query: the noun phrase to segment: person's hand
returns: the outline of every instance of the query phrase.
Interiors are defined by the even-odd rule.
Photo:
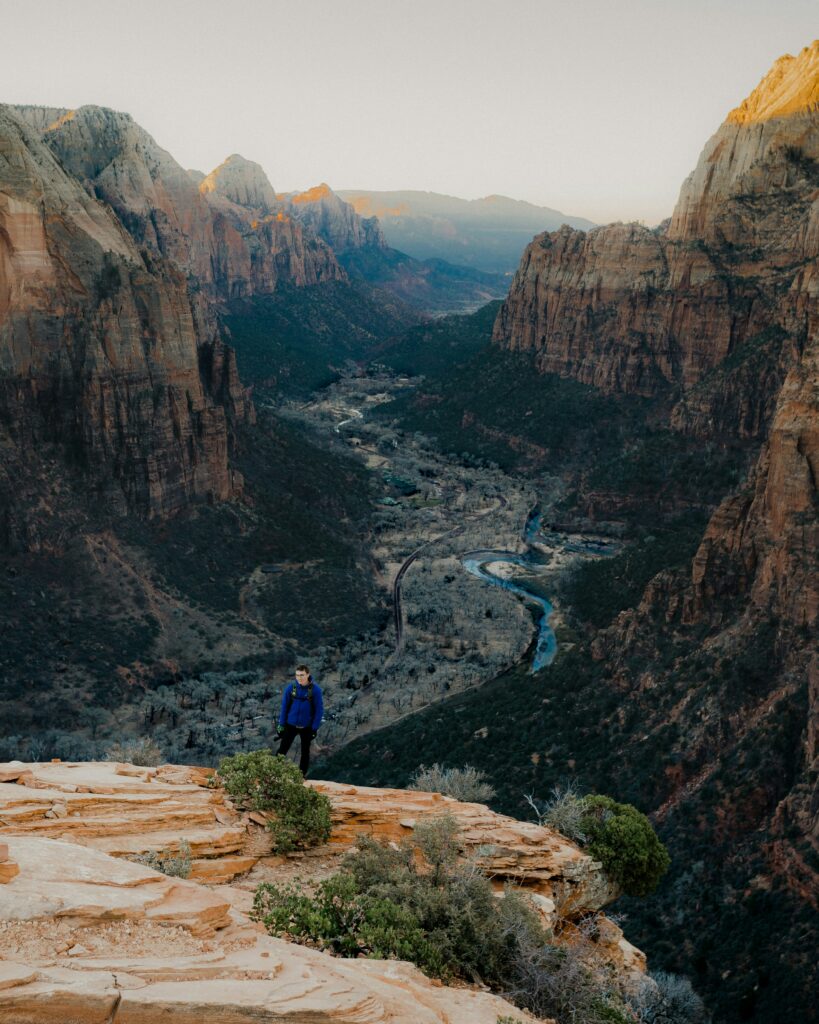
[[[276,726],[276,731],[279,736],[282,736],[284,732],[284,725],[280,724]]]
[[[315,740],[317,736],[317,730],[313,730],[311,736],[312,739]]]

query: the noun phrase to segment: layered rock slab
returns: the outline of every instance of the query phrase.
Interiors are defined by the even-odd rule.
[[[137,770],[114,762],[60,763],[0,765],[0,811],[0,838],[19,836],[59,839],[118,856],[131,856],[151,850],[177,850],[182,839],[189,843],[194,859],[194,877],[217,884],[249,870],[269,852],[262,814],[241,815],[226,801],[223,789],[210,785],[211,771],[172,765]],[[555,914],[564,918],[598,910],[617,895],[596,861],[552,829],[500,815],[479,804],[462,803],[436,793],[382,789],[319,781],[308,783],[331,799],[333,826],[329,846],[322,849],[330,860],[340,860],[362,834],[390,842],[410,837],[418,822],[448,814],[456,820],[465,852],[475,856],[482,870],[499,883],[519,883],[548,902]]]
[[[4,766],[4,777],[17,779],[1,784],[0,818],[9,853],[21,866],[20,875],[0,889],[0,1018],[22,1023],[64,1024],[68,1021],[145,1024],[174,1019],[192,1024],[286,1020],[307,1023],[417,1022],[423,1024],[491,1024],[504,1014],[528,1021],[528,1015],[489,993],[443,987],[406,963],[339,959],[270,937],[231,906],[222,895],[193,882],[170,877],[78,844],[95,840],[78,832],[84,813],[59,819],[75,842],[13,832],[34,822],[6,824],[7,812],[17,804],[8,794],[13,788],[40,800],[40,811],[56,796],[66,802],[120,800],[119,814],[128,814],[128,798],[153,786],[171,800],[173,791],[195,808],[205,800],[220,806],[219,793],[207,787],[207,773],[197,769],[145,770],[135,774],[130,766],[52,764]],[[442,797],[414,808],[420,813],[439,807]],[[347,808],[341,818],[351,823],[351,793],[346,793]],[[340,846],[347,847],[347,836],[339,835]],[[362,793],[356,811],[361,815]]]

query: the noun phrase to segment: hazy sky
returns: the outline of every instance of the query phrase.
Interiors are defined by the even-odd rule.
[[[304,188],[323,180],[335,188],[426,189],[471,198],[498,192],[597,220],[643,219],[652,224],[670,214],[683,178],[694,165],[703,143],[783,52],[795,53],[819,34],[819,4],[814,0],[314,0],[302,3],[277,0],[1,0],[0,101],[75,107],[89,102],[127,111],[184,165],[208,171],[233,151],[260,162],[279,191]]]

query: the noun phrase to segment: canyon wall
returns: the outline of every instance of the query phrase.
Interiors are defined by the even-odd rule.
[[[89,195],[33,129],[10,108],[0,108],[0,421],[6,474],[15,460],[25,460],[45,444],[57,444],[73,464],[92,471],[104,499],[150,516],[173,514],[192,499],[226,499],[241,486],[228,465],[229,425],[246,413],[232,353],[222,344],[212,318],[190,297],[186,279],[174,262],[146,255],[107,206]],[[12,544],[25,543],[25,525],[6,513],[3,533]]]
[[[673,428],[718,443],[733,439],[763,443],[758,462],[742,493],[728,498],[712,519],[694,562],[687,611],[690,620],[722,615],[728,596],[747,595],[758,612],[775,612],[793,625],[816,626],[817,475],[819,448],[816,347],[819,330],[819,40],[796,56],[781,57],[748,98],[732,112],[706,145],[694,171],[684,183],[671,223],[652,231],[636,224],[614,224],[585,233],[566,228],[539,236],[528,248],[494,327],[494,342],[509,349],[534,352],[539,370],[571,377],[606,391],[632,393],[659,400]]]
[[[666,397],[677,404],[671,418],[676,428],[704,436],[723,430],[740,437],[765,437],[777,394],[805,328],[806,310],[813,300],[802,268],[819,255],[819,117],[814,98],[819,78],[819,42],[794,57],[781,58],[748,99],[730,115],[704,149],[696,168],[684,184],[671,222],[652,231],[637,224],[613,224],[586,233],[566,228],[537,237],[527,249],[494,329],[494,342],[510,349],[535,352],[540,371],[568,376],[607,391]],[[746,374],[749,358],[755,362],[753,375]]]
[[[260,166],[235,154],[198,183],[127,114],[89,105],[75,111],[63,111],[43,130],[43,138],[67,170],[82,183],[88,192],[110,205],[138,245],[173,262],[211,298],[220,300],[274,292],[280,282],[301,286],[345,278],[330,248],[311,232],[303,230],[282,205],[275,202],[275,192]],[[38,108],[19,108],[22,116],[39,127],[46,119]]]

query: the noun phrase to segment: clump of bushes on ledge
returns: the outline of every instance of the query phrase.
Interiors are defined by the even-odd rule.
[[[486,774],[469,765],[459,768],[448,768],[436,763],[429,767],[422,764],[414,774],[407,788],[414,791],[437,792],[463,802],[486,803],[495,796],[495,789],[487,780]]]
[[[320,844],[329,839],[331,828],[331,804],[326,796],[306,786],[298,768],[282,755],[273,755],[269,750],[258,750],[223,758],[218,769],[218,775],[226,791],[239,809],[274,813],[267,826],[273,838],[274,851],[283,853]]]
[[[150,738],[146,737],[116,742],[104,753],[107,760],[130,764],[142,767],[155,767],[163,763],[163,753],[157,744]]]
[[[539,823],[559,831],[582,847],[593,857],[601,862],[604,871],[626,895],[645,896],[653,891],[670,864],[668,852],[645,815],[632,805],[619,803],[608,797],[599,795],[581,795],[574,785],[553,788],[551,799],[541,807],[530,797],[529,802],[537,814]]]
[[[417,825],[412,841],[387,846],[360,836],[357,850],[347,857],[340,872],[318,883],[311,894],[296,886],[264,883],[256,890],[253,915],[271,933],[346,957],[394,958],[410,960],[430,976],[484,984],[541,1017],[556,1018],[562,1024],[625,1024],[629,1020],[624,1001],[608,971],[601,967],[591,941],[576,940],[572,945],[557,945],[524,895],[509,887],[499,897],[486,877],[460,853],[456,822],[448,816]]]
[[[134,862],[144,865],[169,876],[184,878],[189,878],[192,867],[192,858],[191,847],[187,841],[181,839],[177,853],[170,850],[151,850],[130,858]]]

